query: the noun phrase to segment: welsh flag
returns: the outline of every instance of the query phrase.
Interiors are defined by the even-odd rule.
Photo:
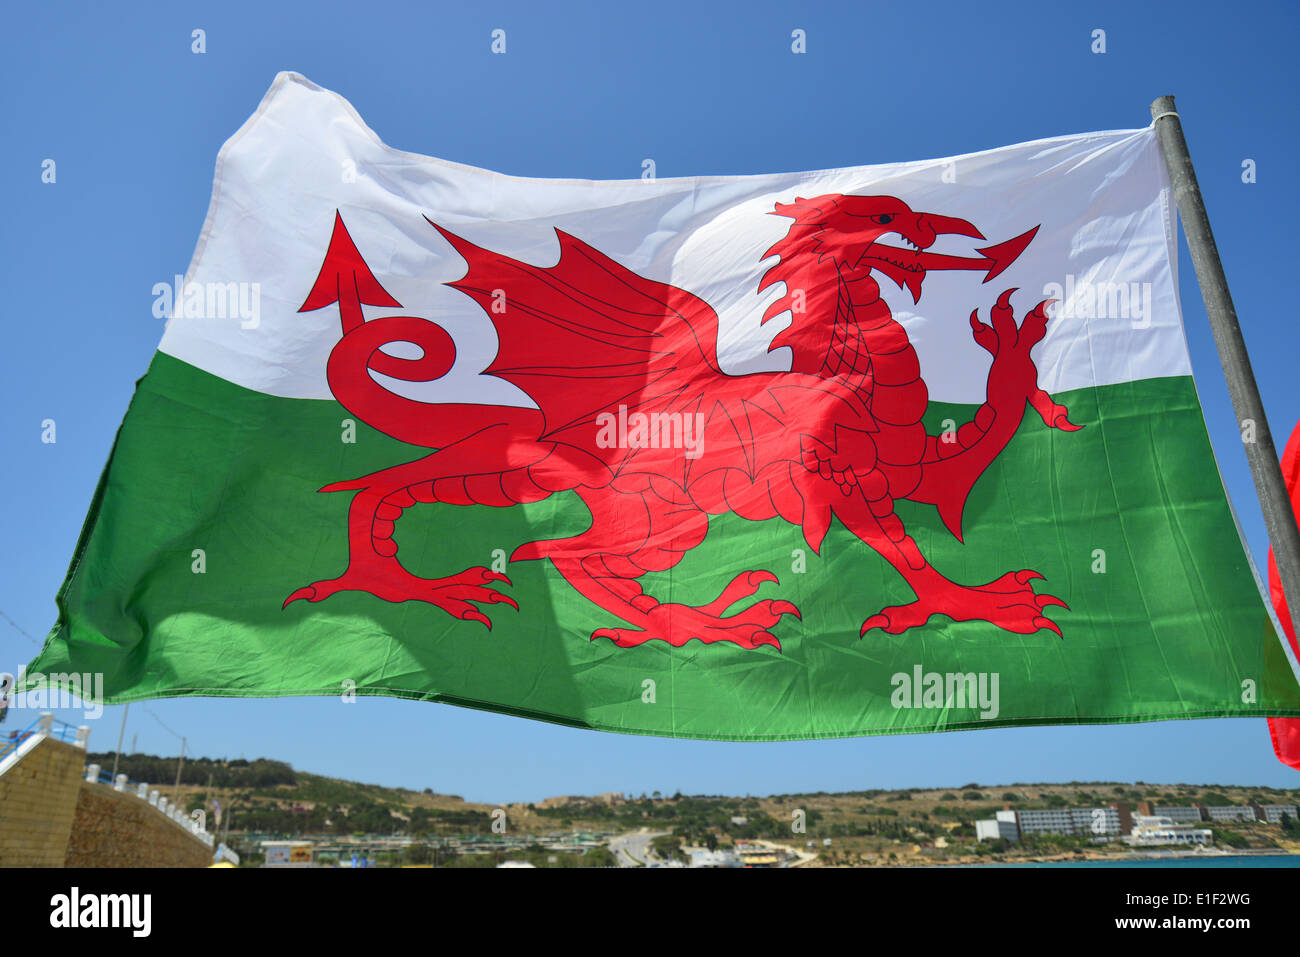
[[[210,209],[188,272],[153,290],[167,330],[128,410],[58,597],[59,617],[31,673],[102,672],[111,702],[170,696],[385,695],[458,704],[583,727],[673,736],[755,740],[1222,716],[1300,716],[1295,660],[1278,633],[1224,491],[1203,420],[1180,321],[1171,192],[1152,128],[1064,136],[951,158],[799,173],[605,181],[518,178],[388,148],[340,96],[282,73],[254,115],[220,151]]]

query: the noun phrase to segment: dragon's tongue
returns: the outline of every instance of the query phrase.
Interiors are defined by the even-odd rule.
[[[990,265],[990,261],[987,257],[973,258],[927,252],[919,252],[916,257],[917,262],[921,265],[924,270],[986,270]]]
[[[906,288],[913,294],[914,303],[919,302],[919,298],[921,293],[921,287],[924,276],[924,272],[907,272],[905,282]]]
[[[1038,226],[1004,242],[991,246],[975,249],[978,258],[963,257],[922,251],[916,254],[916,260],[924,270],[965,270],[982,271],[986,273],[983,281],[987,282],[1004,271],[1015,262],[1037,233]]]

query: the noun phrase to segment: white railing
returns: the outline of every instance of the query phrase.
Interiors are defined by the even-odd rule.
[[[146,783],[129,781],[126,773],[118,773],[115,778],[102,772],[99,764],[89,764],[85,770],[85,780],[104,784],[123,794],[131,794],[143,801],[209,847],[215,847],[215,840],[206,828],[206,816],[200,809],[187,816],[180,806]]]
[[[10,732],[6,739],[0,739],[0,775],[4,774],[42,741],[48,738],[53,738],[86,750],[90,731],[89,726],[74,727],[66,722],[55,721],[52,712],[42,712],[38,718],[21,731]]]

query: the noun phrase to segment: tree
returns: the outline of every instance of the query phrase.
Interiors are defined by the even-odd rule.
[[[613,853],[604,847],[595,847],[587,850],[578,860],[578,867],[617,867],[617,861]]]
[[[1212,791],[1205,791],[1200,798],[1201,803],[1212,807],[1216,806],[1221,807],[1233,806],[1235,802],[1232,801],[1224,795],[1220,793]]]
[[[1212,828],[1214,835],[1216,841],[1234,848],[1243,848],[1249,846],[1249,840],[1244,834],[1227,829]]]
[[[652,838],[651,847],[654,853],[665,860],[677,860],[686,861],[687,858],[683,850],[680,838],[671,835]]]
[[[426,844],[411,844],[405,851],[403,855],[403,861],[408,864],[421,865],[430,863],[433,856],[432,848]]]

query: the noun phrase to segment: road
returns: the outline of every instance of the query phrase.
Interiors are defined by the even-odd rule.
[[[797,859],[786,865],[792,867],[802,865],[816,860],[818,856],[816,852],[797,845],[782,843],[766,840],[755,840],[751,842],[771,849],[793,853]]]
[[[653,838],[667,834],[669,832],[654,832],[643,829],[638,831],[618,836],[610,841],[609,848],[616,858],[620,867],[636,867],[655,862],[659,859],[651,852],[650,843]]]

